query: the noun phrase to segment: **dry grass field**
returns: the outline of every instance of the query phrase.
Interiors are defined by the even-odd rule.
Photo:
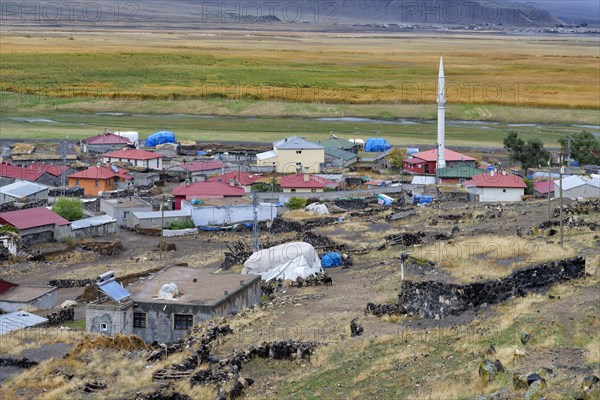
[[[442,38],[419,34],[395,34],[328,35],[315,33],[287,33],[275,35],[261,32],[143,33],[114,32],[109,35],[104,33],[5,33],[1,35],[3,72],[0,84],[4,91],[40,94],[58,97],[126,98],[139,100],[158,99],[168,100],[210,98],[224,98],[332,103],[432,103],[434,97],[439,56],[443,52],[445,59],[448,101],[452,103],[516,105],[522,106],[593,109],[600,105],[598,94],[599,72],[598,38],[475,36],[452,35]]]

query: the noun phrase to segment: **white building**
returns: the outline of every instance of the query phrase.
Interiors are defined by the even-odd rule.
[[[223,226],[247,222],[252,222],[254,218],[254,209],[252,204],[244,199],[232,199],[226,198],[224,199],[210,199],[206,202],[197,206],[191,204],[187,201],[182,201],[182,209],[190,213],[193,221],[196,226]],[[265,221],[272,220],[277,217],[277,209],[274,204],[266,203],[260,203],[257,208],[258,214],[258,221]]]
[[[492,172],[473,176],[472,180],[464,183],[469,193],[475,196],[475,200],[481,202],[512,202],[521,201],[527,187],[522,178],[516,175]]]
[[[160,154],[138,149],[132,149],[130,150],[121,150],[108,153],[103,155],[102,159],[104,164],[105,163],[126,162],[133,166],[141,167],[152,170],[162,170],[163,156]]]
[[[17,201],[30,201],[44,199],[48,200],[48,187],[46,186],[27,181],[17,181],[11,184],[0,187],[0,204]]]
[[[591,178],[572,175],[573,176],[563,177],[562,184],[563,197],[570,198],[596,198],[600,197],[600,178]],[[560,179],[555,181],[554,182],[554,196],[557,197],[560,195]]]

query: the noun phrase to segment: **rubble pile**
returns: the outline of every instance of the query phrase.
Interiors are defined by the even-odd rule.
[[[83,287],[91,285],[95,281],[91,279],[80,279],[76,280],[72,279],[55,279],[49,281],[48,285],[59,288],[64,288]]]
[[[360,210],[364,209],[369,206],[370,203],[374,203],[374,200],[369,201],[369,200],[361,198],[352,198],[350,199],[339,199],[335,200],[334,204],[339,207],[349,211]]]
[[[309,231],[299,233],[298,240],[304,242],[308,243],[317,249],[335,250],[342,252],[346,251],[346,245],[342,244],[338,244],[332,240],[325,236]]]
[[[115,240],[110,242],[82,242],[69,244],[70,251],[71,250],[77,247],[87,251],[92,251],[97,253],[101,255],[110,256],[118,254],[125,250],[124,246],[120,240]]]
[[[395,213],[390,215],[386,217],[386,222],[390,222],[402,219],[407,218],[416,214],[416,212],[414,208],[403,208],[401,209],[397,209]]]
[[[587,221],[584,219],[574,217],[570,217],[564,222],[567,227],[572,228],[588,228],[592,231],[600,230],[600,223],[595,222],[591,221]],[[538,228],[544,230],[554,228],[560,226],[560,221],[552,220],[554,221],[545,221],[538,225]]]
[[[394,234],[386,236],[386,242],[377,248],[379,251],[389,245],[413,246],[421,243],[423,238],[427,235],[423,232],[420,231],[415,233],[407,232],[398,234]]]
[[[576,202],[563,206],[563,215],[574,215],[589,214],[593,212],[600,212],[600,199],[589,199],[589,200],[578,202]],[[556,207],[554,211],[554,217],[560,217],[560,207]]]
[[[221,269],[227,270],[233,266],[242,263],[246,260],[252,255],[253,251],[250,246],[241,240],[237,240],[239,241],[233,243],[229,243],[226,245],[229,251],[224,252],[224,257],[223,261],[221,265]]]
[[[320,273],[315,275],[311,275],[305,278],[299,277],[294,281],[292,281],[292,285],[297,287],[310,286],[318,286],[322,285],[329,286],[333,285],[332,278],[326,273]]]
[[[74,309],[70,307],[69,308],[65,308],[56,313],[56,312],[45,316],[48,320],[48,325],[58,325],[68,321],[74,321]]]
[[[377,304],[369,302],[366,307],[364,312],[366,316],[367,315],[371,314],[375,316],[380,317],[386,315],[398,315],[405,314],[406,312],[403,307],[397,304]]]
[[[21,359],[6,357],[0,357],[0,367],[16,367],[25,369],[30,368],[39,364],[38,362],[31,360],[27,358],[19,358]]]
[[[29,201],[25,203],[17,202],[9,202],[0,204],[0,212],[8,212],[15,211],[32,208],[43,207],[48,205],[47,199],[39,199],[37,200]]]

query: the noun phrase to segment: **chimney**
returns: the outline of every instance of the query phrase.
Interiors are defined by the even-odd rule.
[[[244,286],[244,280],[240,280],[240,286]]]
[[[306,173],[304,175],[304,182],[309,182],[310,180],[310,175]]]
[[[234,179],[230,179],[230,186],[233,187],[235,186],[235,181]]]
[[[493,170],[491,171],[490,172],[490,176],[493,177],[495,173],[495,171]]]

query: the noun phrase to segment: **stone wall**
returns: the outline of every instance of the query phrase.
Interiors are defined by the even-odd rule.
[[[97,333],[112,336],[119,334],[129,335],[133,333],[133,302],[129,301],[122,303],[117,303],[110,301],[98,304],[88,304],[86,307],[86,329],[88,333]]]
[[[551,285],[557,282],[584,277],[585,273],[585,260],[581,256],[576,258],[544,263],[515,271],[509,277],[490,281],[478,282],[467,284],[454,284],[435,281],[425,281],[419,282],[405,281],[402,286],[402,291],[397,302],[404,307],[409,315],[420,316],[424,318],[443,318],[449,315],[457,315],[470,308],[477,307],[484,304],[495,304],[516,296],[522,296],[530,292],[545,290]]]

